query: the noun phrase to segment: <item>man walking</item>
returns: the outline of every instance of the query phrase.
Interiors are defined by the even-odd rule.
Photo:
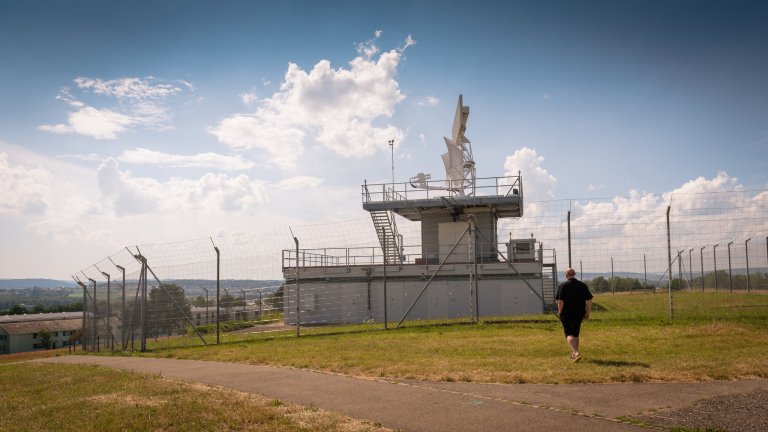
[[[564,330],[566,340],[572,351],[570,358],[575,362],[581,361],[581,356],[579,352],[579,337],[582,320],[589,319],[592,305],[592,295],[587,285],[575,278],[576,273],[573,268],[568,268],[565,272],[566,281],[559,285],[556,297],[558,309],[558,314]]]

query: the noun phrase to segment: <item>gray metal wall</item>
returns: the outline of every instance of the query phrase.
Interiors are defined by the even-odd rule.
[[[314,324],[361,323],[369,320],[384,322],[384,285],[382,280],[367,282],[331,281],[304,281],[300,282],[301,304],[301,324]],[[539,275],[530,275],[525,280],[527,284],[521,279],[488,279],[478,281],[478,306],[480,317],[505,316],[527,314],[537,314],[542,312],[542,282]],[[459,280],[440,280],[431,282],[405,320],[417,320],[472,317],[469,279]],[[387,318],[389,322],[396,322],[400,320],[425,286],[426,280],[387,281]],[[294,325],[296,321],[296,284],[285,285],[284,323]]]
[[[439,223],[458,222],[466,225],[470,213],[475,215],[478,238],[476,248],[478,256],[485,260],[495,259],[496,254],[493,248],[498,243],[496,227],[497,219],[490,209],[478,207],[464,213],[458,216],[455,221],[451,213],[444,209],[424,211],[422,214],[421,231],[422,256],[433,262],[439,258],[439,245],[440,243],[438,227]]]

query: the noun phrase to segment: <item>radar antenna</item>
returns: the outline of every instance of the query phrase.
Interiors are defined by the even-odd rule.
[[[463,97],[459,94],[457,107],[454,119],[451,138],[443,137],[448,151],[441,155],[446,170],[446,182],[444,186],[429,185],[427,180],[431,179],[431,174],[420,173],[410,179],[411,186],[418,189],[437,190],[448,190],[452,195],[465,196],[473,196],[476,177],[475,163],[473,158],[470,140],[465,135],[466,125],[469,114],[469,107],[463,105]]]

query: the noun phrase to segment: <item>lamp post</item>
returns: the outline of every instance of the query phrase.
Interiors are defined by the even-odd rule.
[[[394,192],[395,186],[394,163],[394,155],[393,151],[394,147],[394,139],[388,141],[391,151],[391,160],[392,180],[392,186]]]
[[[705,287],[704,271],[703,266],[703,250],[707,247],[705,246],[704,246],[700,248],[700,255],[701,275],[701,283],[702,291],[704,291]]]

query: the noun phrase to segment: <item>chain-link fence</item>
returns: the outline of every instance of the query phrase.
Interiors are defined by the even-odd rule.
[[[166,346],[194,346],[241,340],[256,335],[294,335],[331,328],[374,329],[403,324],[487,319],[550,311],[559,274],[572,266],[596,293],[628,293],[679,290],[768,293],[768,190],[734,190],[726,192],[678,193],[671,195],[634,194],[614,199],[560,200],[526,203],[523,217],[497,220],[496,239],[488,239],[481,229],[473,231],[469,223],[454,244],[439,245],[446,248],[445,258],[434,261],[423,253],[420,223],[398,218],[399,252],[394,260],[368,217],[334,223],[286,227],[257,232],[172,243],[129,246],[74,275],[84,293],[83,344],[88,350],[143,350]]]

